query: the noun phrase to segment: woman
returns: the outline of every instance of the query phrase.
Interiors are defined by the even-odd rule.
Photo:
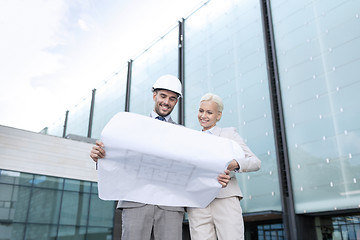
[[[191,240],[227,240],[244,239],[244,227],[241,207],[240,202],[243,196],[235,177],[232,177],[227,186],[221,189],[216,198],[205,208],[187,208],[190,227]],[[198,114],[198,120],[203,129],[201,131],[231,139],[237,142],[242,148],[245,154],[245,158],[241,159],[234,159],[229,165],[227,170],[231,171],[229,176],[235,176],[234,171],[243,172],[256,171],[260,169],[261,161],[252,152],[239,135],[235,128],[221,128],[215,125],[221,119],[224,106],[221,98],[215,94],[207,93],[201,99]]]

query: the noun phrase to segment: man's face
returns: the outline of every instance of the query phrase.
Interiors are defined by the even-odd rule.
[[[170,114],[178,101],[178,97],[177,94],[171,91],[167,90],[157,90],[153,92],[153,99],[155,103],[154,110],[157,114],[164,117]]]

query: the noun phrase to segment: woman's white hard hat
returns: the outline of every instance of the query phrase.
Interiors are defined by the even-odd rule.
[[[177,93],[181,98],[182,94],[182,85],[179,79],[176,77],[172,75],[164,75],[157,79],[152,88],[153,91],[157,89],[162,89],[171,91]]]

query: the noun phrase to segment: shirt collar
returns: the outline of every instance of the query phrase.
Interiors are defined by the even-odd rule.
[[[159,116],[154,110],[153,110],[151,114],[151,117],[154,119]],[[166,121],[167,122],[168,122],[171,116],[169,115],[171,114],[168,115],[164,117]]]
[[[203,131],[203,132],[211,134],[213,134],[213,131],[216,125],[215,126],[207,130]]]

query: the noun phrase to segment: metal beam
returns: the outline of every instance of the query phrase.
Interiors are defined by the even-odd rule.
[[[184,101],[185,93],[184,88],[185,90],[185,80],[184,82],[185,76],[184,77],[185,71],[185,61],[184,54],[185,56],[185,51],[184,44],[185,46],[184,33],[185,35],[184,26],[184,18],[182,18],[182,19],[179,23],[178,52],[178,77],[180,80],[182,84],[182,98],[180,98],[178,103],[179,109],[179,116],[178,123],[182,125],[185,125],[185,120],[184,115],[185,107],[184,109],[185,104]]]
[[[133,60],[129,60],[128,63],[127,81],[126,90],[125,107],[125,112],[129,112],[130,108],[130,93],[131,87],[132,71],[132,64]]]
[[[67,125],[68,119],[69,110],[67,110],[65,116],[64,124],[63,129],[63,133],[62,137],[65,138],[67,129]]]
[[[280,189],[283,216],[283,220],[285,239],[296,240],[299,234],[297,220],[295,212],[291,177],[289,163],[287,144],[284,118],[278,69],[275,43],[271,11],[270,0],[260,0],[260,3],[262,15],[265,49],[267,65],[272,113],[274,132],[275,144],[276,150]]]
[[[93,89],[92,92],[92,97],[89,116],[88,130],[87,137],[90,138],[91,138],[92,132],[93,117],[94,113],[95,97],[96,93],[96,89]]]

